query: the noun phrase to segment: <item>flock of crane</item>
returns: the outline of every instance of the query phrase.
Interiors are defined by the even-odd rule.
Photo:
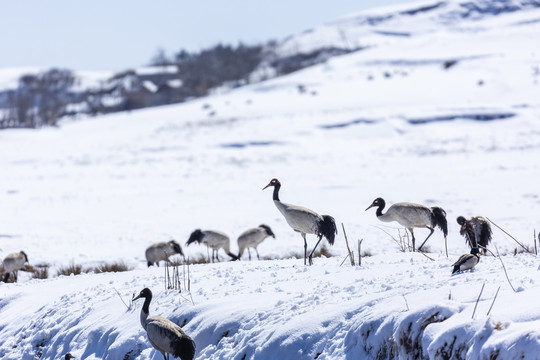
[[[283,203],[279,198],[281,183],[276,179],[272,179],[262,190],[273,186],[273,202],[293,230],[300,233],[304,241],[304,265],[313,263],[313,254],[323,237],[333,246],[337,229],[334,218],[329,215],[320,215],[314,211],[300,206]],[[146,287],[132,300],[145,299],[140,315],[140,321],[152,346],[162,354],[165,360],[171,355],[186,360],[192,360],[195,353],[195,343],[178,325],[163,317],[149,315],[149,306],[152,299],[152,291]],[[446,213],[441,207],[429,207],[418,204],[405,202],[392,204],[384,214],[386,203],[382,198],[376,198],[366,211],[373,207],[377,208],[376,217],[383,222],[397,222],[411,233],[413,251],[416,251],[414,228],[427,228],[431,232],[418,248],[419,252],[437,227],[442,231],[446,240],[448,232]],[[218,250],[223,249],[234,260],[238,260],[247,248],[251,260],[250,248],[254,248],[260,260],[257,246],[269,236],[275,237],[270,227],[263,224],[256,228],[250,229],[241,234],[238,239],[239,255],[231,254],[229,236],[219,231],[198,229],[192,232],[186,244],[201,243],[212,249],[212,260],[217,259],[219,262]],[[480,251],[484,252],[491,239],[492,233],[489,222],[481,217],[473,217],[468,220],[461,216],[456,219],[460,227],[460,234],[464,236],[471,249],[470,253],[462,255],[453,265],[452,274],[471,269],[478,264]],[[184,255],[181,246],[175,240],[153,244],[147,248],[145,254],[148,266],[159,265],[159,261],[166,261],[174,254]],[[23,268],[28,259],[26,252],[8,254],[3,261],[4,273],[3,281],[7,282],[12,274],[17,281],[17,271]],[[308,256],[306,234],[315,234],[319,239]],[[74,358],[69,352],[64,359]]]

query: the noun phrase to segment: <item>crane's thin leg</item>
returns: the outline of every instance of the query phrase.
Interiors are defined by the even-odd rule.
[[[321,236],[313,249],[309,256],[309,265],[312,265],[312,257],[314,253],[322,238],[322,236]]]
[[[413,252],[415,252],[416,251],[415,246],[415,238],[413,230],[413,228],[410,228],[408,229],[412,236],[412,242]]]
[[[307,253],[307,244],[306,235],[305,233],[301,233],[302,236],[304,240],[304,265],[306,265]]]
[[[259,255],[258,250],[256,247],[255,250],[256,251],[258,260],[260,260],[260,256]]]
[[[222,262],[221,261],[218,254],[218,250],[215,250],[215,255],[218,262]]]
[[[251,262],[251,255],[249,247],[248,250],[249,259]]]
[[[426,228],[430,229],[430,233],[424,241],[420,246],[418,249],[420,251],[423,246],[427,241],[432,234],[433,234],[434,230],[433,228],[426,226]]]

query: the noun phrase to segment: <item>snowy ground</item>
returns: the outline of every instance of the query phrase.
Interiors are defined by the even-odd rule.
[[[497,16],[487,15],[431,27],[424,16],[396,16],[380,25],[356,25],[374,34],[372,47],[278,79],[180,105],[66,123],[56,129],[0,131],[0,257],[23,249],[32,264],[50,264],[51,280],[32,280],[22,272],[19,284],[0,284],[0,359],[56,359],[68,351],[82,359],[160,359],[160,354],[152,349],[139,323],[140,302],[128,309],[121,303],[146,286],[154,291],[150,312],[168,317],[182,325],[197,344],[197,359],[288,359],[435,358],[540,358],[540,278],[538,257],[527,254],[512,255],[518,244],[495,227],[494,242],[501,254],[515,293],[506,279],[499,259],[484,256],[474,272],[450,277],[451,263],[468,250],[455,222],[457,216],[485,215],[529,247],[533,247],[533,231],[540,231],[538,219],[540,164],[540,61],[536,42],[540,27],[540,9],[530,9]],[[335,216],[340,230],[330,259],[317,258],[313,267],[303,267],[302,260],[244,261],[190,266],[191,294],[164,290],[164,268],[146,268],[144,250],[149,244],[174,238],[183,244],[195,228],[222,230],[231,236],[231,251],[237,252],[236,238],[247,229],[266,222],[277,234],[258,248],[262,256],[288,258],[303,251],[301,235],[292,232],[272,203],[270,190],[260,190],[275,176],[282,182],[281,200]],[[363,211],[379,195],[389,203],[409,201],[445,208],[449,224],[449,259],[444,254],[444,238],[438,229],[428,241],[433,261],[420,254],[402,253],[391,236],[397,237],[399,225],[379,223],[373,210]],[[123,260],[134,269],[123,273],[54,277],[56,268],[74,262],[85,266]],[[363,238],[362,249],[371,253],[358,268],[342,262],[347,251],[340,223],[344,224],[351,243]],[[408,30],[412,35],[385,41],[387,29]],[[207,255],[204,246],[183,247],[188,257]],[[355,26],[348,16],[335,26]],[[313,34],[337,30],[328,24]],[[483,293],[472,320],[475,304],[483,284]],[[488,317],[488,311],[499,286],[500,291]],[[458,60],[454,66],[444,69],[447,60]],[[417,230],[418,239],[427,236],[428,231]]]

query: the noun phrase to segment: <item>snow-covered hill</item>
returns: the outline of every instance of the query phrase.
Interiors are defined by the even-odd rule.
[[[450,276],[452,262],[468,250],[455,222],[456,216],[484,215],[533,249],[533,231],[540,231],[538,219],[540,164],[540,60],[536,45],[540,27],[540,9],[535,2],[492,2],[515,11],[493,11],[471,16],[455,15],[465,2],[421,3],[350,15],[289,39],[298,46],[319,46],[344,40],[335,29],[346,28],[346,41],[357,41],[365,49],[277,79],[179,105],[64,123],[59,128],[0,131],[0,257],[24,249],[32,264],[50,264],[51,279],[38,281],[21,272],[19,284],[0,284],[0,358],[5,359],[56,359],[68,351],[82,359],[161,359],[161,355],[152,349],[138,320],[141,303],[124,307],[134,293],[147,286],[155,292],[150,311],[174,319],[197,342],[197,359],[260,359],[465,358],[540,359],[539,306],[540,278],[538,257],[524,253],[512,255],[518,244],[494,226],[494,240],[515,292],[507,281],[499,258],[484,256],[474,272]],[[282,259],[248,262],[246,253],[241,262],[190,265],[191,293],[164,290],[164,268],[146,268],[144,250],[149,244],[174,238],[183,244],[195,228],[222,230],[230,235],[232,252],[237,252],[236,238],[246,229],[265,222],[277,235],[259,246],[260,255]],[[429,256],[401,251],[394,239],[404,232],[396,223],[380,223],[372,210],[364,211],[379,195],[389,203],[409,201],[445,208],[449,225],[447,259],[442,234],[437,229],[428,242]],[[339,231],[330,259],[316,258],[313,267],[304,267],[301,260],[290,257],[303,251],[302,237],[291,230],[272,203],[271,190],[260,191],[275,176],[282,182],[281,199],[336,217]],[[56,269],[72,262],[86,266],[123,260],[134,269],[128,272],[54,277]],[[372,254],[354,268],[345,260],[346,248],[341,222],[355,251],[358,238],[363,240],[361,249]],[[204,246],[191,245],[183,250],[190,258],[207,255]],[[364,20],[376,15],[389,20],[374,23]],[[490,2],[474,1],[466,4],[482,7]],[[416,236],[423,239],[429,232],[418,229]],[[481,300],[475,304],[484,283]],[[316,241],[308,236],[310,248]]]

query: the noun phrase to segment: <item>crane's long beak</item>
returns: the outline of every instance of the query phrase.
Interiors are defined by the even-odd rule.
[[[272,184],[271,181],[269,184],[265,186],[262,190],[263,190],[273,185]]]
[[[372,203],[368,208],[367,207],[365,211],[369,210],[371,208],[375,205]]]
[[[139,295],[133,298],[132,301],[134,301],[140,298],[141,298],[140,293]]]

